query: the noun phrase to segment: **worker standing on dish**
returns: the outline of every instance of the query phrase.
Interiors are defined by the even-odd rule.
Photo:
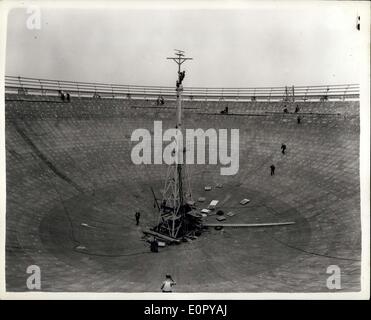
[[[162,284],[161,288],[162,292],[166,292],[167,293],[172,292],[172,287],[177,284],[176,283],[172,278],[170,274],[167,274],[166,277],[165,281]]]

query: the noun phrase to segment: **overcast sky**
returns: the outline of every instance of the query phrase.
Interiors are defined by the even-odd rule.
[[[187,74],[184,86],[234,87],[359,83],[359,33],[356,29],[356,17],[359,10],[355,5],[345,6],[338,3],[319,3],[309,6],[292,2],[289,6],[261,6],[253,5],[249,8],[236,10],[192,10],[170,9],[145,10],[121,9],[41,9],[41,30],[28,30],[26,26],[28,15],[25,9],[13,9],[8,16],[6,74],[55,79],[126,84],[173,86],[176,78],[176,64],[165,59],[172,55],[175,48],[184,50],[194,60],[183,64]]]

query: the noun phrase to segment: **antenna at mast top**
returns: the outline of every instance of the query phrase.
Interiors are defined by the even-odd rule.
[[[176,83],[176,86],[178,95],[179,97],[179,93],[183,90],[181,86],[183,80],[185,76],[185,71],[182,71],[181,73],[181,66],[185,61],[189,60],[193,60],[193,58],[188,58],[184,57],[185,53],[185,51],[177,49],[173,49],[175,50],[175,55],[178,57],[167,57],[167,59],[172,60],[178,65],[178,79]]]
[[[193,58],[188,58],[184,57],[185,55],[185,51],[177,49],[174,49],[176,57],[167,57],[167,59],[175,61],[178,65],[179,69],[180,72],[180,67],[182,63],[183,63],[187,60],[193,60]]]

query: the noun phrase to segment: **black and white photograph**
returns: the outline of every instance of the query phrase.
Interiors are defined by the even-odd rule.
[[[165,299],[189,298],[262,299],[369,299],[370,131],[370,3],[366,1],[248,1],[239,2],[145,1],[81,2],[5,1],[0,4],[1,22],[0,44],[2,64],[0,123],[1,217],[1,299],[53,298],[59,294],[72,299],[83,297],[103,298],[111,294],[127,299],[131,297]],[[227,313],[221,305],[212,312]]]

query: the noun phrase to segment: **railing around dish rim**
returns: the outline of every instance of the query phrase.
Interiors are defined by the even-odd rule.
[[[296,86],[274,87],[236,88],[184,87],[182,96],[184,100],[208,101],[298,101],[359,100],[359,84],[345,84],[342,85]],[[5,76],[5,93],[12,93],[30,95],[58,96],[60,90],[68,93],[73,97],[87,97],[104,98],[127,99],[142,99],[155,100],[161,96],[168,100],[175,100],[176,96],[175,87],[157,86],[148,86],[126,85],[55,80],[34,78],[15,76]]]

